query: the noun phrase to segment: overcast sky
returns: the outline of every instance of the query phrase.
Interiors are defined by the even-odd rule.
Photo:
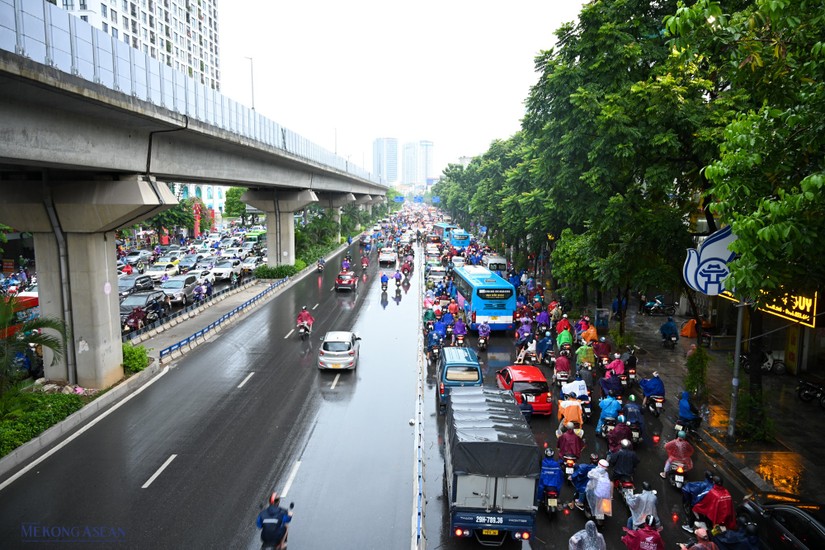
[[[435,168],[438,176],[448,163],[457,162],[459,157],[483,154],[493,140],[508,138],[519,129],[529,88],[538,81],[534,68],[534,55],[555,45],[554,30],[564,22],[576,20],[582,0],[418,0],[414,2],[387,0],[219,0],[222,93],[251,106],[250,57],[254,66],[254,106],[261,114],[372,171],[371,156],[373,139],[380,137],[396,137],[400,144],[425,139],[434,142]]]

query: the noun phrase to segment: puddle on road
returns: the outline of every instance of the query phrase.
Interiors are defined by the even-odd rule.
[[[754,470],[757,475],[775,487],[777,491],[797,494],[801,492],[800,488],[804,470],[801,456],[791,452],[753,452],[751,453],[734,453],[737,457]]]

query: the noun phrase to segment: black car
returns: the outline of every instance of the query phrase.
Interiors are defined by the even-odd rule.
[[[825,548],[825,511],[822,504],[805,500],[793,494],[769,492],[763,492],[746,496],[737,511],[738,516],[756,524],[758,531],[758,537],[762,548],[774,550],[792,549],[797,550],[811,550]]]
[[[121,324],[125,323],[126,319],[136,307],[140,307],[147,313],[146,322],[151,323],[166,316],[171,308],[167,300],[166,294],[160,290],[152,290],[150,291],[140,291],[132,293],[122,300],[120,304],[120,310]]]
[[[120,300],[135,292],[143,290],[152,290],[154,287],[154,283],[152,279],[149,275],[134,274],[122,276],[118,280],[118,289]]]

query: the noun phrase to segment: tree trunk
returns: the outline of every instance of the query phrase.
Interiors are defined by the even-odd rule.
[[[696,343],[697,347],[702,347],[702,334],[703,330],[701,317],[698,310],[694,297],[693,291],[683,279],[683,284],[685,293],[689,302],[692,314],[692,317],[695,321],[695,327],[697,335],[696,338]]]
[[[762,427],[764,424],[764,411],[762,399],[763,395],[761,364],[762,366],[762,354],[763,346],[762,339],[763,327],[762,314],[756,311],[755,307],[749,306],[750,324],[750,333],[751,337],[749,344],[748,360],[750,364],[749,383],[750,402],[749,419],[750,424],[755,427]]]

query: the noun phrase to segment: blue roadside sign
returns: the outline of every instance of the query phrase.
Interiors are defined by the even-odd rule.
[[[432,196],[432,200],[431,198],[433,204],[437,204],[440,203],[440,197],[438,196]]]
[[[423,203],[423,196],[416,196],[413,198],[413,202],[416,203]]]
[[[394,202],[401,203],[405,202],[404,201],[404,197],[402,196],[398,196],[394,197]]]

